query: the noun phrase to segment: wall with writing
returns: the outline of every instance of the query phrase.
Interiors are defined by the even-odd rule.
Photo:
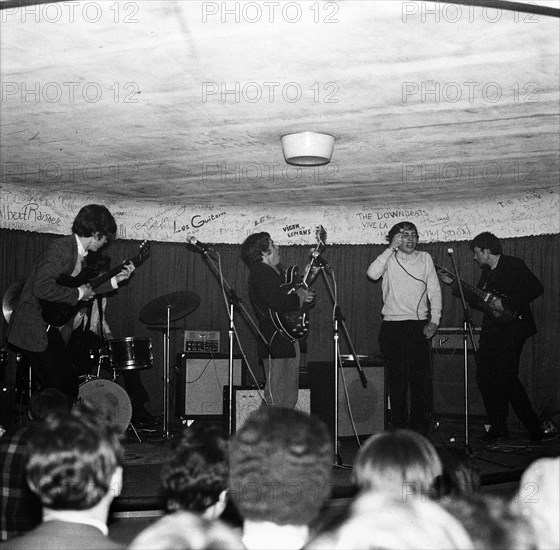
[[[422,241],[439,242],[469,240],[482,231],[490,231],[503,238],[560,233],[560,192],[558,187],[543,187],[518,194],[489,196],[459,203],[423,204],[396,204],[383,208],[360,205],[311,209],[264,206],[257,213],[238,206],[185,204],[173,202],[157,203],[139,200],[124,199],[107,204],[117,222],[119,239],[185,242],[191,235],[202,241],[233,244],[242,242],[249,234],[259,231],[268,231],[279,244],[303,245],[315,242],[315,230],[320,224],[328,231],[328,242],[342,244],[380,244],[385,242],[385,235],[394,224],[408,219],[417,225]],[[68,234],[74,218],[82,206],[91,203],[106,203],[103,196],[70,194],[53,195],[38,189],[18,189],[16,185],[3,184],[0,190],[0,228],[48,233]]]

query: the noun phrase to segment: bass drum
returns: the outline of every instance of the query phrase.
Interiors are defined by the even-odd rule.
[[[92,406],[101,411],[124,432],[125,432],[129,425],[132,417],[132,407],[130,399],[125,390],[119,385],[112,381],[98,378],[95,378],[84,381],[79,387],[79,400],[88,401]]]

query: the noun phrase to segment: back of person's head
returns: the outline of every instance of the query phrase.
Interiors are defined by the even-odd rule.
[[[127,548],[131,550],[238,550],[243,547],[241,540],[234,531],[219,521],[206,519],[186,511],[179,511],[163,517],[140,532]]]
[[[220,427],[216,425],[203,422],[196,422],[184,430],[168,461],[162,468],[161,477],[162,486],[169,510],[189,510],[194,512],[201,513],[217,502],[222,492],[227,489],[228,477],[228,458],[227,454],[228,442]]]
[[[553,458],[540,458],[533,462],[523,473],[520,481],[519,488],[511,504],[513,510],[525,516],[534,527],[539,548],[556,549],[560,547],[560,457]]]
[[[246,265],[250,267],[251,265],[262,262],[263,256],[261,255],[269,250],[271,238],[270,234],[266,232],[258,232],[260,233],[255,233],[248,236],[243,243],[241,249],[241,253],[242,259]]]
[[[480,469],[474,459],[465,450],[454,447],[443,446],[437,448],[438,453],[443,465],[443,473],[436,478],[434,485],[434,498],[438,499],[446,496],[457,497],[469,497],[478,494],[480,490]]]
[[[501,550],[505,548],[515,550],[537,550],[537,544],[534,530],[527,518],[509,508],[506,501],[498,496],[479,494],[464,498],[458,497],[445,497],[439,502],[445,509],[461,522],[471,538],[476,549],[484,550]]]
[[[493,234],[489,232],[482,232],[475,237],[470,243],[470,247],[472,251],[476,246],[482,250],[488,249],[491,254],[497,255],[502,254],[502,246],[500,240]]]
[[[116,223],[114,218],[108,209],[104,205],[90,204],[81,208],[72,225],[72,232],[81,237],[90,237],[98,233],[100,237],[106,236],[110,240],[115,239],[117,228]]]
[[[109,422],[89,405],[81,402],[70,412],[50,415],[45,419],[42,428],[29,443],[26,468],[28,483],[31,489],[39,498],[43,506],[55,510],[87,510],[98,504],[109,491],[118,494],[120,487],[112,487],[113,476],[122,463],[123,452],[120,440],[120,430]]]
[[[404,221],[396,224],[390,229],[388,235],[387,233],[386,240],[389,242],[391,242],[394,236],[402,231],[412,231],[416,232],[417,237],[418,235],[418,231],[416,226],[412,222]]]
[[[396,495],[425,494],[431,493],[436,477],[442,474],[442,463],[434,447],[425,437],[418,433],[410,430],[397,430],[393,432],[381,432],[370,437],[359,451],[354,462],[354,477],[359,488],[363,490],[371,489],[389,491]]]
[[[369,491],[360,494],[352,504],[348,518],[339,526],[318,536],[306,548],[318,550],[334,549],[373,550],[418,550],[425,549],[444,550],[453,549],[468,550],[473,548],[472,541],[460,522],[436,503],[428,499],[412,498],[404,498],[389,493]]]
[[[69,413],[71,406],[68,397],[59,390],[55,388],[50,387],[43,390],[36,392],[30,397],[29,404],[29,415],[33,421],[44,421],[50,414],[61,413]]]
[[[263,407],[252,413],[230,442],[230,494],[244,520],[273,522],[278,525],[295,525],[308,526],[316,517],[331,492],[332,444],[325,424],[317,418],[300,411],[273,407]]]

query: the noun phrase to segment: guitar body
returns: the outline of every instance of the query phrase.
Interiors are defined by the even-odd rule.
[[[110,279],[115,275],[119,273],[126,264],[132,263],[137,267],[149,257],[150,253],[150,244],[145,240],[140,246],[139,254],[133,258],[124,262],[108,272],[100,275],[89,267],[84,267],[80,273],[74,277],[65,273],[60,274],[56,280],[56,283],[62,286],[75,288],[89,283],[93,289],[99,286]],[[48,325],[59,327],[68,323],[82,306],[81,302],[75,305],[71,305],[59,302],[41,300],[41,311],[43,319]]]
[[[277,312],[269,309],[270,316],[276,328],[291,340],[302,340],[307,336],[309,329],[309,305],[307,304],[298,310],[283,312]],[[301,287],[305,286],[299,275],[299,266],[292,266],[286,270],[286,282],[280,286],[287,294],[291,294]]]
[[[270,309],[269,314],[276,328],[283,334],[292,341],[301,340],[307,336],[309,329],[309,310],[315,304],[311,303],[305,303],[302,307],[297,310],[285,312],[278,312]],[[303,278],[299,274],[299,270],[298,266],[292,266],[287,269],[285,276],[286,282],[280,286],[288,295],[295,292],[300,288],[307,289],[313,266],[318,262],[319,254],[325,249],[326,232],[323,226],[316,227],[316,235],[317,245],[311,256],[311,261],[307,266]]]

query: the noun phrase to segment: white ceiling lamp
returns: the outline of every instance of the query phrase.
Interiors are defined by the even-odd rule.
[[[334,147],[335,137],[329,134],[306,131],[297,133],[288,134],[281,137],[282,146],[284,157],[286,162],[291,165],[308,167],[325,165],[329,163],[331,159]]]

